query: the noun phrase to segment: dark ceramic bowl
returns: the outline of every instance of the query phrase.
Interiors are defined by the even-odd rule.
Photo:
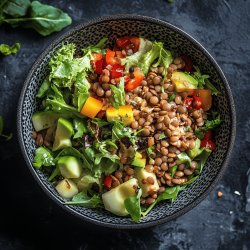
[[[183,214],[191,209],[204,199],[215,186],[225,171],[232,151],[235,134],[235,109],[233,99],[229,85],[221,69],[209,53],[193,38],[178,28],[168,23],[148,17],[132,15],[117,15],[97,19],[77,26],[54,41],[42,54],[35,63],[31,69],[23,87],[20,98],[18,108],[18,119],[17,121],[20,146],[26,162],[33,176],[42,188],[60,207],[81,219],[98,225],[115,228],[125,228],[130,229],[143,228],[160,224],[171,220]],[[90,44],[94,44],[104,37],[108,37],[111,44],[116,37],[130,35],[141,36],[151,40],[161,41],[165,43],[165,47],[174,51],[178,54],[187,54],[193,59],[195,64],[200,66],[203,72],[209,74],[213,83],[221,90],[222,95],[214,98],[214,104],[220,113],[224,123],[220,126],[216,135],[216,141],[217,149],[208,160],[200,177],[191,185],[181,192],[176,201],[172,204],[163,202],[156,206],[148,216],[135,225],[130,218],[115,216],[104,210],[100,209],[91,209],[73,206],[64,205],[64,201],[57,193],[54,188],[48,181],[46,176],[40,171],[33,168],[32,163],[34,152],[36,147],[30,133],[33,129],[31,119],[32,113],[37,110],[37,104],[35,96],[42,82],[49,71],[48,63],[51,57],[58,48],[65,42],[72,42],[76,44],[79,49]]]

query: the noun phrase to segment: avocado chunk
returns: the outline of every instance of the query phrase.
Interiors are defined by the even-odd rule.
[[[187,153],[191,159],[193,159],[198,156],[201,152],[200,147],[200,143],[201,143],[200,139],[197,138],[195,142],[195,147],[192,149],[187,151]]]
[[[80,191],[85,190],[89,190],[95,182],[99,187],[100,183],[100,179],[96,177],[93,176],[89,171],[85,170],[84,173],[81,174],[80,178],[76,179],[74,179],[75,183],[76,183],[78,188]]]
[[[136,168],[135,171],[135,176],[138,180],[139,185],[142,190],[142,197],[146,197],[152,192],[156,192],[159,190],[159,186],[157,181],[156,176],[154,173],[150,173],[148,172],[143,168]],[[155,183],[151,184],[147,182],[147,178],[153,179]],[[142,180],[146,180],[146,182],[144,185],[144,181]]]
[[[121,216],[125,216],[129,214],[125,207],[124,200],[130,197],[136,196],[136,190],[138,186],[138,182],[137,179],[133,178],[116,187],[107,192],[102,195],[102,199],[106,210],[107,210],[116,215]]]
[[[144,168],[146,164],[146,159],[141,157],[143,156],[138,152],[137,153],[136,151],[135,156],[131,164],[132,165],[137,167]]]
[[[59,114],[52,111],[43,111],[41,112],[35,112],[32,116],[32,121],[35,131],[39,132],[40,131],[44,129],[46,129],[55,125],[59,117]]]
[[[71,123],[67,120],[63,118],[59,118],[57,124],[56,132],[55,134],[55,138],[52,150],[55,151],[63,148],[72,146],[71,141],[70,139],[73,134],[73,127]]]
[[[66,178],[78,178],[81,176],[82,168],[81,162],[75,157],[71,156],[61,156],[63,157],[59,157],[57,164],[57,166],[58,166],[62,176]]]
[[[181,92],[186,91],[192,89],[197,89],[198,83],[198,81],[190,75],[186,73],[177,71],[172,74],[171,80],[175,85],[175,89],[177,92]]]
[[[78,193],[78,189],[76,184],[71,180],[67,179],[64,179],[58,183],[56,187],[55,187],[60,196],[64,198],[69,199],[71,198]]]

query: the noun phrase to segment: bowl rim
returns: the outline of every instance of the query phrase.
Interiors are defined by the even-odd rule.
[[[194,38],[183,30],[168,22],[148,16],[133,14],[117,14],[94,18],[89,21],[78,24],[62,34],[58,35],[40,55],[33,64],[25,80],[20,94],[17,111],[17,128],[18,140],[21,150],[23,156],[27,165],[28,165],[30,172],[48,196],[65,211],[67,211],[80,219],[91,223],[100,226],[118,229],[141,229],[156,226],[172,220],[186,213],[199,204],[203,200],[204,200],[213,189],[224,174],[227,168],[232,152],[236,134],[236,114],[234,101],[229,84],[223,72],[211,54]],[[25,95],[34,71],[46,55],[58,44],[63,40],[78,31],[86,27],[99,23],[110,21],[116,21],[118,20],[135,20],[160,25],[171,29],[186,38],[204,54],[216,70],[222,81],[229,99],[229,107],[232,121],[230,129],[231,133],[230,140],[228,144],[228,150],[225,157],[224,157],[222,165],[216,177],[206,190],[189,204],[182,209],[170,215],[163,218],[147,222],[130,224],[115,224],[99,221],[81,214],[70,207],[63,204],[59,199],[55,197],[42,181],[33,167],[31,162],[25,149],[22,130],[22,107]]]

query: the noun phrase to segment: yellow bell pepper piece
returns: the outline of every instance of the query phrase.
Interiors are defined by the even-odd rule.
[[[123,122],[126,125],[130,125],[133,121],[134,120],[132,106],[128,105],[123,105],[122,107],[121,105],[119,109],[115,109],[115,108],[111,106],[107,108],[106,113],[107,119],[109,122],[116,121],[118,120]]]
[[[89,96],[87,99],[80,112],[81,114],[86,116],[90,118],[94,118],[101,110],[103,106],[103,102],[93,97]]]

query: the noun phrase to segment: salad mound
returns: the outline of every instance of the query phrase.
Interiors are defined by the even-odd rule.
[[[76,53],[76,45],[72,43],[63,44],[56,52],[49,62],[50,72],[40,87],[36,97],[39,104],[38,111],[32,115],[34,130],[32,134],[37,146],[32,166],[43,171],[67,205],[74,205],[92,208],[101,207],[118,216],[130,216],[136,222],[148,214],[155,205],[163,200],[175,201],[179,193],[198,178],[209,156],[216,148],[213,138],[215,128],[222,122],[212,103],[212,96],[221,94],[209,80],[209,75],[203,75],[188,55],[175,55],[165,48],[163,42],[151,41],[144,38],[127,36],[117,38],[112,49],[106,46],[107,38],[103,38],[95,45],[90,45],[81,49],[81,53]]]

